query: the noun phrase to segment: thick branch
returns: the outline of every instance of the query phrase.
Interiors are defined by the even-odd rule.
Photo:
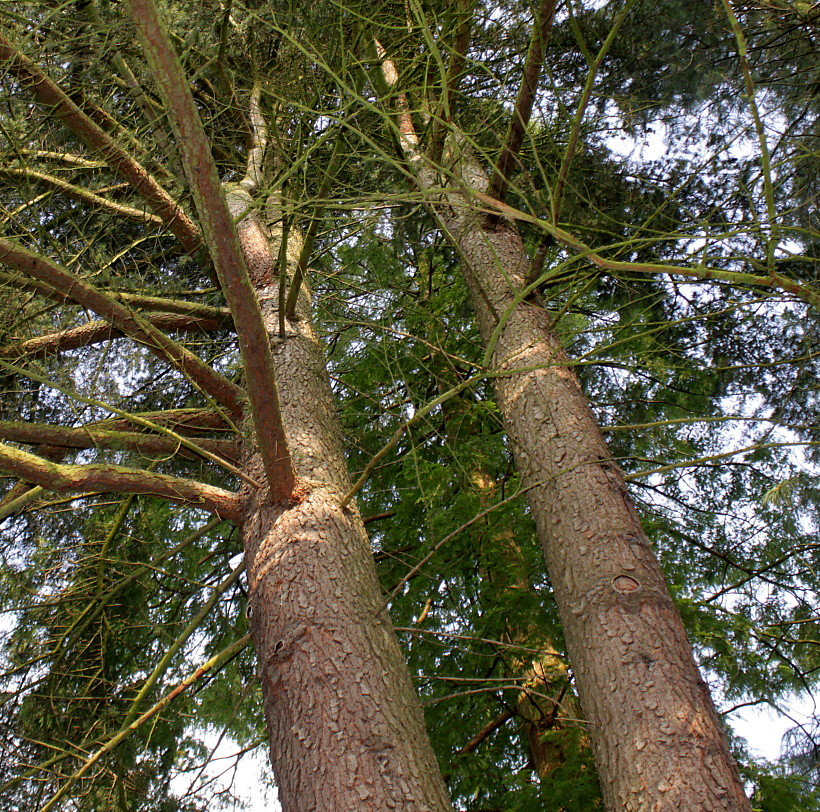
[[[202,239],[196,227],[164,188],[154,179],[152,175],[111,137],[95,123],[69,98],[67,94],[32,61],[16,50],[4,36],[0,33],[0,61],[4,62],[9,72],[16,76],[33,94],[39,103],[51,109],[52,113],[96,154],[102,156],[110,168],[130,183],[177,238],[186,251],[193,254],[201,248]]]
[[[197,458],[196,454],[172,439],[131,431],[121,431],[90,426],[70,428],[45,424],[27,423],[12,421],[0,421],[0,438],[19,443],[55,446],[63,448],[98,448],[134,450],[144,454],[180,455],[190,458]],[[233,441],[197,437],[195,445],[236,465],[240,462],[237,445]]]
[[[512,718],[516,717],[516,712],[512,710],[506,710],[485,725],[464,745],[457,751],[458,756],[474,752],[482,742],[486,740],[494,732]]]
[[[523,142],[524,135],[531,116],[539,79],[544,59],[544,49],[550,33],[557,0],[541,0],[535,21],[532,37],[514,110],[511,119],[506,139],[494,174],[490,183],[488,193],[503,202],[508,188],[508,180]]]
[[[198,319],[211,319],[228,324],[232,318],[228,309],[186,300],[165,298],[109,289],[98,289],[104,294],[135,309],[170,314],[176,314]],[[50,285],[15,274],[0,272],[0,285],[5,285],[20,291],[34,292],[43,297],[60,303],[72,300],[71,294],[56,289]]]
[[[240,502],[238,494],[203,483],[142,470],[112,465],[66,465],[54,463],[40,457],[4,444],[0,444],[0,468],[8,473],[49,490],[60,493],[78,493],[91,491],[145,494],[167,499],[174,502],[204,508],[225,519],[238,520],[240,513]]]
[[[224,416],[215,410],[194,408],[132,413],[132,415],[152,424],[171,428],[190,436],[197,432],[226,431],[233,433],[233,429],[226,424]],[[133,421],[123,418],[109,418],[89,425],[108,430],[127,430],[133,428]]]
[[[128,6],[153,74],[168,109],[208,248],[234,319],[245,368],[248,394],[259,446],[273,500],[285,500],[292,493],[295,480],[280,413],[270,344],[260,308],[243,256],[236,230],[212,156],[210,147],[184,72],[152,0],[128,0]]]
[[[188,350],[109,295],[99,290],[71,272],[47,258],[34,253],[4,238],[0,238],[0,262],[14,268],[36,280],[43,282],[64,293],[77,303],[92,310],[127,336],[143,343],[153,352],[179,370],[204,392],[223,404],[238,418],[242,413],[242,390]]]
[[[114,338],[122,337],[123,333],[113,328],[107,321],[95,321],[73,328],[14,343],[0,349],[0,358],[15,359],[25,357],[34,358],[87,346]],[[194,318],[171,314],[146,315],[145,320],[154,327],[169,332],[208,332],[224,328],[231,324],[230,316],[226,311],[222,319]]]

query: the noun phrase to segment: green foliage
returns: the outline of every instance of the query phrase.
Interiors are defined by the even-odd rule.
[[[352,472],[359,473],[399,428],[433,400],[477,378],[406,431],[358,494],[384,589],[425,709],[433,743],[459,809],[600,809],[599,790],[548,579],[487,372],[456,250],[436,229],[397,152],[397,126],[369,83],[366,40],[375,31],[400,68],[400,84],[425,147],[441,120],[491,169],[505,140],[531,30],[530,3],[477,3],[459,82],[442,94],[461,19],[453,3],[293,3],[286,2],[163,3],[224,181],[241,179],[250,146],[246,110],[253,83],[260,83],[271,135],[263,182],[300,226],[319,221],[310,279]],[[524,221],[520,230],[529,254],[546,256],[532,300],[552,316],[658,551],[700,662],[726,707],[814,692],[818,671],[818,324],[816,311],[782,290],[626,270],[608,274]],[[567,149],[590,64],[622,5],[572,1],[560,7],[548,42],[537,102],[506,202],[541,219],[549,218],[560,166],[568,165],[559,223],[608,259],[787,277],[815,288],[819,277],[816,11],[802,3],[748,3],[740,14],[776,171],[767,190],[732,33],[717,3],[638,2],[598,71],[572,156]],[[95,748],[246,630],[244,581],[228,587],[189,637],[182,634],[236,563],[240,543],[228,525],[205,526],[204,513],[145,496],[44,494],[2,525],[0,592],[7,620],[0,655],[0,784],[21,810],[38,808],[55,788],[28,764],[63,780]],[[153,221],[122,217],[116,205],[146,211],[145,202],[9,73],[0,117],[3,199],[2,234],[49,257],[104,291],[223,306],[206,265]],[[136,343],[108,335],[98,342],[15,354],[22,341],[82,327],[94,316],[5,268],[0,278],[0,354],[61,389],[3,371],[2,419],[74,427],[113,419],[110,411],[73,400],[71,390],[129,413],[159,415],[214,406],[187,379]],[[163,109],[119,3],[96,3],[99,20],[80,4],[5,2],[0,17],[12,41],[113,134],[189,212],[190,198]],[[265,739],[252,654],[246,651],[119,746],[73,794],[77,810],[153,809],[193,812],[215,804],[205,788],[180,799],[169,783],[209,759],[208,730],[251,748]],[[237,490],[237,478],[203,459],[114,448],[67,449],[26,443],[24,447],[60,461],[126,464]],[[760,810],[817,809],[817,776],[794,756],[776,765],[742,765]],[[230,328],[175,332],[179,342],[231,378],[240,376],[236,337]],[[237,439],[236,427],[219,418],[202,426],[176,418],[192,440]],[[107,207],[43,183],[37,171],[109,200]],[[556,755],[550,769],[537,773],[533,740]],[[649,138],[666,139],[664,153],[650,160],[637,147]],[[160,662],[155,682],[137,706],[134,699]],[[766,193],[777,204],[777,223],[768,220]],[[771,267],[766,254],[774,233],[779,243]],[[480,730],[507,715],[474,747]],[[119,53],[134,79],[112,64]]]

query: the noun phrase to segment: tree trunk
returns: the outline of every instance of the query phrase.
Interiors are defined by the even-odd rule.
[[[439,222],[462,254],[462,265],[484,343],[489,342],[500,320],[504,320],[490,367],[510,374],[495,379],[496,393],[520,476],[527,487],[539,483],[528,495],[565,632],[570,660],[587,719],[606,805],[611,810],[747,810],[751,809],[707,688],[697,668],[679,614],[670,597],[660,566],[642,529],[618,466],[613,462],[549,316],[541,306],[525,301],[515,304],[515,294],[523,288],[528,265],[516,227],[503,219],[491,222],[471,211],[462,196],[449,192],[449,200],[435,205]],[[484,171],[467,157],[460,167],[467,188],[482,191],[488,183]],[[432,175],[419,168],[421,186],[436,189]]]
[[[308,304],[303,302],[300,320],[287,323],[285,337],[279,337],[277,284],[271,280],[274,253],[259,218],[252,214],[239,225],[240,238],[271,338],[280,406],[298,483],[296,494],[288,506],[272,504],[266,489],[246,489],[242,531],[248,571],[250,627],[258,656],[273,767],[284,811],[299,812],[410,810],[428,812],[451,809],[409,675],[383,603],[368,539],[356,507],[339,507],[350,486],[322,350],[311,327]],[[234,216],[248,209],[251,200],[241,187],[228,194]],[[247,463],[253,476],[263,477],[259,454],[252,448]],[[298,257],[297,242],[291,234],[289,255]]]

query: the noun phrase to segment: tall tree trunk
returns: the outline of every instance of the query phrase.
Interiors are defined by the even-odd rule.
[[[660,566],[643,531],[618,466],[613,461],[547,312],[540,305],[514,299],[524,285],[528,264],[515,224],[495,218],[492,222],[474,212],[461,194],[450,192],[433,205],[440,222],[462,255],[462,265],[483,340],[489,342],[500,321],[504,321],[492,358],[493,369],[510,373],[494,379],[497,397],[522,481],[532,487],[529,498],[564,628],[570,660],[586,716],[607,807],[612,810],[746,810],[750,807],[708,690],[698,670],[679,615],[668,592]],[[466,155],[456,167],[467,189],[482,191],[488,186],[485,172]],[[417,174],[421,187],[435,193],[438,180],[416,157]]]
[[[339,507],[350,486],[322,350],[310,324],[309,303],[303,302],[299,319],[287,323],[285,337],[279,336],[278,294],[268,233],[257,215],[249,215],[239,226],[240,240],[260,300],[273,349],[278,394],[289,447],[299,485],[290,506],[272,504],[265,489],[246,488],[242,531],[248,567],[250,627],[258,656],[272,760],[283,809],[298,812],[411,810],[426,812],[451,809],[408,672],[383,603],[367,536],[356,507]],[[245,190],[237,186],[228,195],[234,217],[248,210],[252,201]],[[261,479],[264,471],[258,453],[252,449],[248,461],[250,471]],[[290,233],[289,265],[299,257],[298,242]]]

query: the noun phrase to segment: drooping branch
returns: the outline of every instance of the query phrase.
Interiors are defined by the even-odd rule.
[[[26,168],[0,168],[0,178],[6,178],[19,185],[22,179],[61,192],[70,198],[90,205],[129,219],[155,225],[162,225],[163,221],[158,215],[139,209],[119,204],[89,190],[67,182],[58,177]]]
[[[247,634],[211,658],[188,676],[160,700],[138,718],[122,729],[85,760],[80,768],[66,779],[60,788],[42,808],[39,812],[50,812],[65,795],[74,783],[84,775],[104,756],[113,750],[125,739],[151,719],[194,683],[208,673],[222,667],[223,664],[230,661],[250,643],[250,634]]]
[[[104,158],[110,168],[130,183],[135,190],[144,198],[161,220],[178,239],[188,253],[195,254],[202,247],[202,238],[197,228],[167,191],[158,183],[150,173],[72,101],[67,94],[32,61],[21,53],[0,33],[0,59],[11,73],[19,79],[32,93],[40,104],[50,109],[51,113],[97,154]]]
[[[544,52],[553,21],[557,0],[541,0],[534,23],[532,36],[524,67],[522,79],[503,148],[489,186],[489,195],[503,201],[506,196],[509,178],[522,144],[526,128],[530,120],[544,58]]]
[[[0,421],[0,438],[9,441],[40,446],[45,445],[67,448],[97,448],[133,450],[145,454],[181,455],[190,458],[197,458],[195,452],[166,437],[131,431],[112,430],[91,425],[71,428],[45,424],[11,421]],[[197,446],[236,465],[240,462],[237,444],[229,440],[206,438],[196,438]]]
[[[820,292],[781,274],[775,273],[764,276],[748,273],[729,271],[703,265],[685,266],[657,263],[643,263],[611,260],[602,256],[568,231],[504,203],[476,190],[463,189],[462,193],[465,199],[474,198],[484,205],[479,209],[487,213],[500,213],[511,219],[533,224],[542,229],[553,239],[572,249],[589,262],[605,270],[617,273],[627,272],[676,275],[708,281],[713,280],[746,287],[759,286],[784,291],[815,307],[820,308]],[[521,294],[525,295],[537,287],[538,280],[534,280]]]
[[[26,249],[7,239],[0,238],[0,264],[5,264],[60,291],[77,303],[95,312],[124,334],[142,343],[154,353],[180,371],[193,383],[228,409],[235,417],[241,417],[243,394],[241,389],[173,339],[109,295],[101,291],[80,277],[49,259]]]
[[[0,442],[0,470],[46,489],[59,493],[79,493],[91,491],[145,494],[159,497],[178,503],[206,509],[225,519],[238,520],[240,503],[238,494],[196,481],[123,466],[109,465],[74,465],[58,464]]]
[[[0,358],[14,359],[26,357],[35,358],[83,347],[123,336],[122,332],[114,329],[107,321],[94,321],[80,326],[22,341],[0,348]],[[146,315],[145,320],[154,327],[169,332],[209,332],[224,328],[231,323],[230,315],[226,311],[222,319],[196,318],[172,314]]]
[[[285,500],[293,491],[295,480],[286,440],[276,391],[273,361],[268,337],[261,311],[245,262],[232,215],[227,203],[201,120],[184,72],[164,25],[152,0],[128,0],[128,6],[154,77],[167,107],[208,248],[234,319],[246,373],[246,383],[254,425],[273,500]]]

